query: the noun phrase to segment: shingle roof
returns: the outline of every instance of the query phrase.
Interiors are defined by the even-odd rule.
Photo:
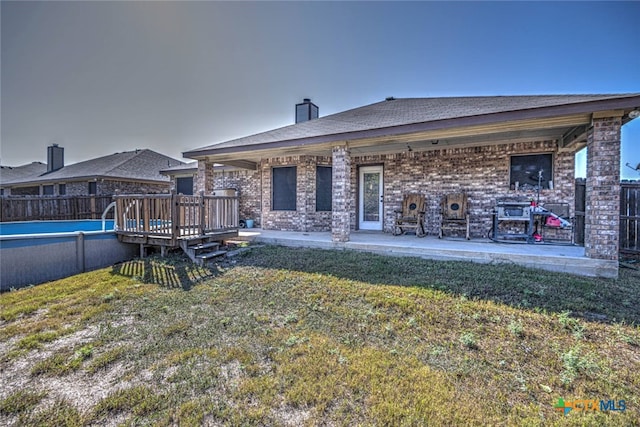
[[[431,122],[492,114],[540,109],[552,107],[631,97],[638,97],[640,94],[568,95],[502,96],[426,98],[408,98],[387,100],[312,120],[237,139],[211,145],[183,153],[187,157],[202,155],[204,151],[248,146],[332,135],[341,135],[346,133],[388,128],[419,123]]]
[[[160,174],[160,170],[171,166],[184,164],[182,162],[151,150],[143,149],[133,151],[117,153],[69,165],[49,173],[43,173],[36,177],[10,179],[6,181],[2,179],[2,185],[30,182],[36,183],[41,182],[60,181],[95,177],[147,181],[158,181],[167,182],[169,178]]]
[[[46,172],[47,168],[47,164],[39,162],[32,162],[32,163],[15,167],[9,166],[0,166],[0,183],[18,180],[28,180],[33,179]]]

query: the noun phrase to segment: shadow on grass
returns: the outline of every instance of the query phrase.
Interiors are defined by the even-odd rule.
[[[586,277],[531,269],[509,264],[480,264],[458,261],[435,261],[409,257],[397,257],[350,251],[290,248],[269,246],[263,248],[255,249],[248,255],[241,257],[239,264],[251,266],[331,275],[340,278],[375,284],[410,286],[440,290],[474,299],[490,300],[519,308],[558,313],[570,311],[572,316],[599,322],[622,322],[640,324],[640,272],[621,268],[618,280]]]
[[[204,280],[212,278],[219,274],[218,270],[215,266],[205,267],[199,266],[190,262],[190,260],[182,256],[171,256],[163,258],[153,256],[141,259],[136,259],[117,264],[112,267],[112,274],[135,278],[143,283],[154,284],[167,289],[181,289],[188,291],[196,284]]]

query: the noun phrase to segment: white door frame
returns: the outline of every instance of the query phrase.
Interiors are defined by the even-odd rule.
[[[358,210],[358,228],[362,230],[373,230],[382,231],[383,229],[384,216],[383,203],[383,168],[382,164],[377,166],[363,166],[359,168]],[[379,194],[378,207],[379,213],[377,221],[365,221],[364,216],[364,177],[365,173],[379,173],[380,177],[379,182]]]

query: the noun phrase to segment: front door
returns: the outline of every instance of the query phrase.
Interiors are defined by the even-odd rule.
[[[367,166],[359,168],[359,229],[366,230],[377,230],[381,231],[383,228],[383,166]]]

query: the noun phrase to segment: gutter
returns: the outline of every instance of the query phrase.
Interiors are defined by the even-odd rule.
[[[80,176],[82,177],[64,178],[65,177],[34,181],[10,181],[0,183],[4,187],[21,187],[37,185],[44,185],[62,183],[97,181],[101,180],[106,181],[112,181],[135,182],[150,184],[166,184],[170,183],[170,179],[162,180],[153,180],[143,179],[110,177],[104,176]]]

